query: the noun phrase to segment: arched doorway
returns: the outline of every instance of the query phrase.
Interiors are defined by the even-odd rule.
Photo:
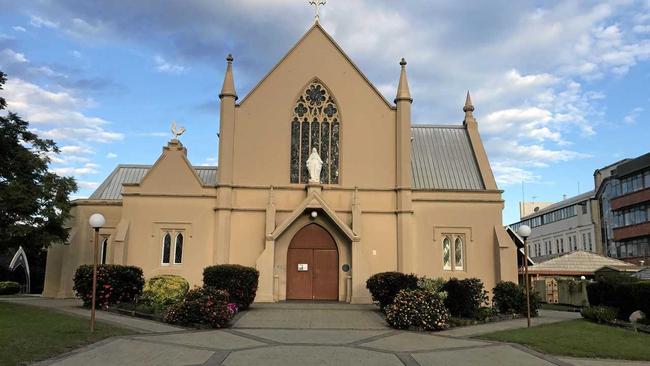
[[[312,223],[302,228],[295,234],[290,243],[287,256],[287,284],[286,299],[291,300],[338,300],[338,250],[335,242],[331,235],[322,226]]]

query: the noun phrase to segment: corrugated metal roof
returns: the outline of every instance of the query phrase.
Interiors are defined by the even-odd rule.
[[[471,190],[484,190],[484,185],[466,129],[461,126],[449,126],[415,125],[412,129],[412,157],[411,161],[412,173],[412,185],[414,189],[448,189]]]
[[[151,168],[151,165],[118,165],[114,170],[89,198],[99,200],[118,200],[122,198],[123,184],[128,184],[139,183]],[[217,167],[211,166],[200,166],[193,167],[204,185],[211,186],[216,185],[217,175]]]

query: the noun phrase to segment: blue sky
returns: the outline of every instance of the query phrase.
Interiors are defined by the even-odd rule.
[[[650,115],[650,0],[529,2],[523,1],[410,1],[406,2],[330,0],[321,12],[321,23],[387,98],[394,99],[401,57],[407,58],[415,123],[460,124],[465,91],[470,88],[479,127],[500,188],[505,191],[504,224],[517,221],[524,180],[526,200],[555,201],[593,188],[593,170],[626,157],[634,157],[650,151],[648,120]],[[54,158],[53,170],[76,177],[81,188],[75,197],[87,197],[118,163],[153,164],[170,135],[169,127],[173,119],[188,129],[182,139],[193,165],[217,164],[218,97],[228,52],[235,56],[235,83],[242,98],[313,23],[313,11],[304,0],[242,1],[0,1],[0,68],[10,77],[3,93],[11,110],[20,113],[41,135],[56,139],[63,152]]]

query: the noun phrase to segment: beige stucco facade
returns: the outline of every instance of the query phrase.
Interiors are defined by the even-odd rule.
[[[480,138],[469,95],[463,125],[447,128],[467,142],[470,162],[449,161],[450,165],[463,163],[476,171],[478,188],[438,187],[434,184],[415,183],[414,169],[422,169],[419,164],[428,164],[427,172],[435,173],[436,165],[427,163],[428,155],[418,152],[417,161],[412,149],[411,98],[406,77],[406,62],[402,63],[397,95],[394,103],[387,101],[350,60],[317,22],[244,99],[238,101],[231,57],[228,62],[221,95],[219,165],[214,182],[206,182],[186,158],[187,150],[178,140],[172,140],[164,148],[160,157],[141,179],[122,184],[121,194],[111,199],[94,198],[75,201],[69,245],[54,245],[49,249],[44,296],[72,297],[72,275],[79,265],[92,262],[92,231],[87,222],[91,213],[100,212],[108,219],[100,234],[108,238],[107,263],[135,265],[142,268],[146,277],[162,274],[176,274],[184,277],[193,285],[201,285],[203,267],[221,263],[234,263],[256,267],[261,273],[256,301],[280,301],[286,299],[287,275],[287,254],[292,237],[305,225],[316,222],[330,233],[338,250],[338,301],[365,303],[372,301],[364,283],[373,273],[396,270],[434,277],[480,277],[490,290],[498,280],[517,281],[515,246],[502,228],[503,193],[498,190]],[[335,101],[340,118],[340,149],[336,184],[290,183],[291,137],[290,124],[297,100],[312,81],[323,85]],[[183,232],[184,238],[181,264],[161,263],[163,234]],[[448,270],[443,268],[443,239],[446,235],[463,238],[461,266]]]

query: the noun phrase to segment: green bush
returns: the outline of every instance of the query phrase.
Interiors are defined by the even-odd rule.
[[[444,284],[442,289],[447,292],[447,296],[444,301],[447,308],[452,316],[471,318],[475,318],[480,307],[488,301],[487,291],[484,290],[484,286],[481,280],[477,278],[473,278],[460,280],[455,278],[452,278]]]
[[[233,303],[229,303],[229,296],[227,291],[209,287],[197,288],[188,291],[183,301],[170,305],[165,311],[163,315],[163,321],[172,324],[187,326],[205,325],[214,328],[221,328],[227,325],[237,311],[237,306]]]
[[[581,310],[581,316],[586,319],[600,324],[607,324],[611,323],[615,320],[618,310],[614,308],[605,306],[589,306],[591,307],[586,307]]]
[[[20,291],[20,284],[16,282],[12,281],[3,281],[1,282],[0,283],[0,295],[11,295],[18,294]]]
[[[397,294],[404,289],[418,289],[418,277],[412,274],[406,274],[399,272],[382,272],[371,276],[366,282],[366,287],[371,294],[374,302],[378,303],[381,310],[385,312],[387,307],[392,304]]]
[[[143,273],[141,268],[132,266],[114,265],[105,265],[97,265],[96,308],[105,309],[110,305],[122,302],[132,302],[141,294],[144,283]],[[81,299],[86,307],[91,306],[92,296],[92,287],[93,269],[92,265],[82,265],[77,270],[74,277],[74,290]]]
[[[146,280],[141,298],[143,302],[160,305],[168,305],[182,301],[189,289],[189,284],[183,277],[175,275],[159,275]]]
[[[449,320],[449,312],[445,307],[442,298],[435,293],[429,291],[416,289],[417,290],[404,289],[399,292],[394,299],[393,303],[386,308],[386,318],[387,322],[391,327],[399,329],[408,329],[413,328],[427,330],[440,330],[446,327]]]
[[[255,298],[258,285],[259,273],[255,268],[238,265],[229,264],[227,265],[218,265],[206,267],[203,272],[203,280],[204,286],[213,287],[219,289],[226,290],[230,296],[231,301],[237,305],[239,309],[243,310],[248,308]]]
[[[438,294],[442,299],[446,298],[447,294],[443,289],[444,283],[445,285],[445,280],[441,278],[432,279],[427,277],[423,277],[418,279],[417,284],[417,288],[423,290]]]
[[[627,321],[632,313],[637,310],[641,310],[646,314],[650,314],[650,281],[642,281],[629,277],[624,277],[620,276],[603,276],[599,277],[597,282],[593,282],[587,285],[587,292],[590,305],[595,306],[601,305],[618,309],[617,318],[621,320]]]
[[[527,310],[526,305],[525,287],[511,282],[500,282],[493,288],[493,303],[499,313],[506,314],[515,314],[526,315]],[[541,299],[539,295],[535,290],[531,288],[530,299],[530,304],[531,316],[537,316],[541,303]]]

